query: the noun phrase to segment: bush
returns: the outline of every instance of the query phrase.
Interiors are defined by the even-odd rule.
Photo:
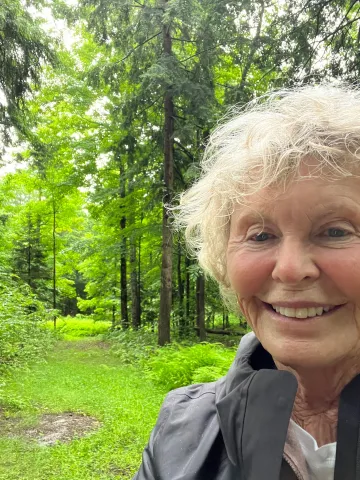
[[[178,344],[174,344],[157,349],[144,365],[145,370],[152,380],[164,386],[169,390],[182,386],[194,383],[198,383],[214,381],[226,374],[235,356],[236,349],[232,348],[226,348],[220,344],[201,343],[190,346],[186,346]]]
[[[128,330],[115,330],[110,332],[108,338],[114,344],[111,348],[111,353],[121,360],[124,364],[134,364],[140,362],[144,362],[158,349],[157,344],[157,334],[146,327],[143,327],[138,330],[126,329]]]
[[[219,343],[175,343],[162,347],[157,346],[157,334],[148,328],[144,327],[136,331],[130,329],[113,331],[109,333],[108,338],[113,344],[110,351],[125,364],[137,364],[151,380],[163,386],[169,390],[189,384],[215,381],[226,374],[235,356],[236,348],[227,348]]]
[[[56,325],[56,334],[67,340],[86,337],[92,337],[107,334],[111,326],[111,322],[101,321],[94,321],[92,318],[81,316],[73,318],[71,317],[61,317],[57,319]],[[53,330],[53,322],[49,321],[46,325],[49,330]]]
[[[53,337],[43,328],[44,324],[48,319],[48,313],[42,303],[36,299],[27,284],[20,284],[11,279],[3,274],[0,274],[0,374],[11,368],[22,366],[45,354],[52,342]]]

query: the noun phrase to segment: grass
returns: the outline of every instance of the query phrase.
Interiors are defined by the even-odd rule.
[[[13,405],[18,405],[17,415],[21,416],[25,424],[34,424],[42,413],[73,411],[80,412],[94,417],[101,422],[102,427],[87,437],[79,438],[67,444],[60,444],[50,447],[40,447],[33,441],[17,438],[10,439],[0,436],[0,480],[90,480],[130,479],[139,467],[142,449],[146,443],[151,429],[155,422],[160,406],[165,394],[165,390],[145,379],[141,372],[132,366],[124,365],[115,357],[111,355],[105,343],[95,339],[87,339],[75,342],[59,342],[45,364],[34,365],[29,371],[18,372],[14,378],[7,383],[3,393]]]
[[[93,319],[85,317],[76,318],[68,317],[61,317],[57,319],[56,325],[56,332],[62,339],[69,340],[76,340],[80,338],[96,336],[108,333],[112,323],[104,321],[94,321]],[[46,327],[53,332],[53,321],[46,322]]]

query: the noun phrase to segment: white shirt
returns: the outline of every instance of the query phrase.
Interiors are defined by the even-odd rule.
[[[335,459],[336,451],[336,442],[328,444],[318,447],[317,443],[313,436],[298,425],[291,418],[291,421],[294,427],[294,431],[298,440],[307,463],[310,480],[333,480],[334,476]]]

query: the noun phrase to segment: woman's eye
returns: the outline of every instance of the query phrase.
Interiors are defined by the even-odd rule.
[[[339,238],[347,236],[351,233],[350,232],[344,229],[335,227],[331,227],[333,228],[328,228],[324,233],[324,234],[326,237],[335,238]]]
[[[274,237],[273,235],[265,232],[261,232],[261,233],[255,235],[251,237],[251,240],[255,242],[264,242],[268,240],[273,239]]]

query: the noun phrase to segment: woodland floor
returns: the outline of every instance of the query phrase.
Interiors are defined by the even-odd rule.
[[[60,341],[45,363],[36,364],[27,371],[14,374],[2,392],[5,407],[0,410],[0,480],[94,480],[131,479],[141,462],[141,453],[156,419],[165,391],[146,380],[135,367],[122,365],[110,352],[106,342],[91,339],[67,342]]]

